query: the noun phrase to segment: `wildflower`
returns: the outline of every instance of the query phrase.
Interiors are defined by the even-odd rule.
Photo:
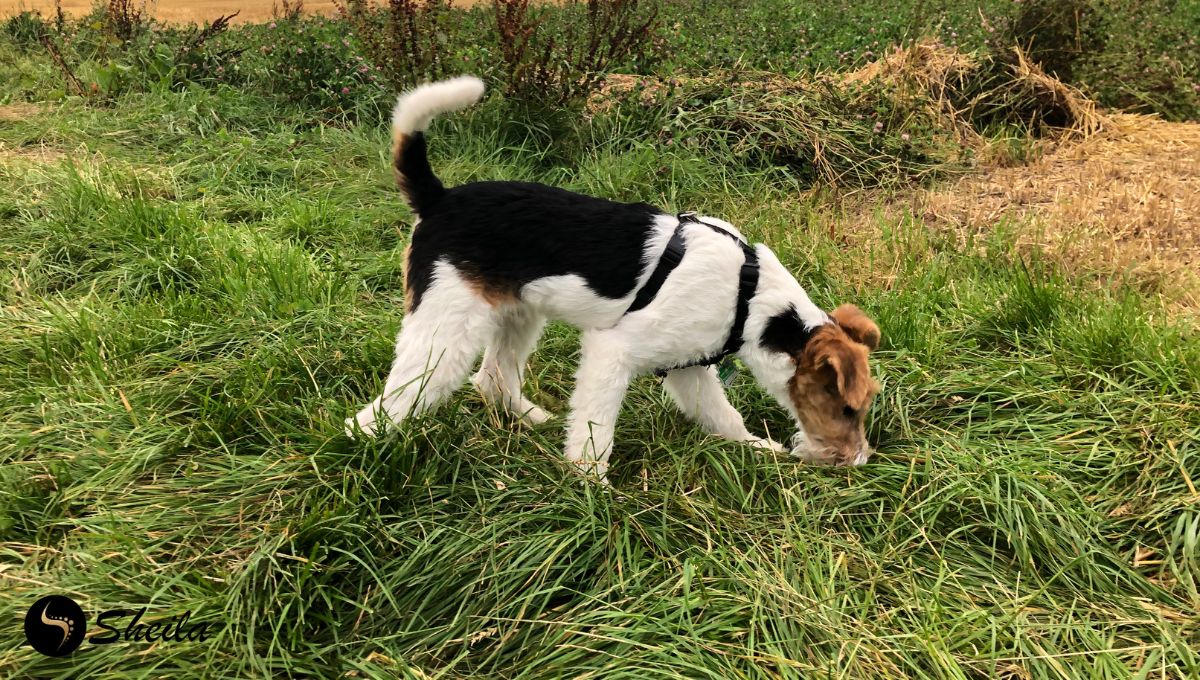
[[[883,122],[881,121],[877,121],[874,127],[874,133],[878,133],[882,132],[883,128]]]
[[[273,29],[275,29],[277,25],[276,22],[271,22],[268,27],[268,28]]]
[[[350,90],[350,88],[345,86],[341,88],[341,94],[349,94]]]
[[[900,137],[902,141],[906,142],[910,141],[910,137],[909,133],[902,133]]]

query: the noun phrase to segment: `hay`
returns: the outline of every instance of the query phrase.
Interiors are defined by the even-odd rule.
[[[845,85],[884,82],[911,96],[922,97],[947,119],[944,124],[957,131],[966,143],[978,143],[982,128],[998,125],[1021,126],[1034,134],[1085,138],[1102,130],[1105,120],[1094,102],[1077,89],[1045,73],[1019,46],[1000,54],[966,54],[934,40],[922,40],[894,49],[879,60],[840,78]]]
[[[1106,117],[1104,130],[1076,143],[1060,144],[1026,166],[988,168],[982,173],[964,177],[952,185],[917,193],[911,206],[931,227],[955,231],[964,245],[973,235],[990,231],[1003,219],[1033,226],[1021,236],[1026,247],[1057,255],[1069,264],[1105,273],[1124,272],[1160,278],[1179,303],[1195,307],[1200,301],[1195,273],[1200,265],[1200,124],[1167,122],[1145,115],[1113,114]]]
[[[879,60],[855,72],[817,74],[801,79],[737,70],[667,80],[635,75],[610,75],[585,104],[586,117],[629,106],[659,111],[666,124],[654,126],[680,134],[679,142],[700,144],[716,155],[761,165],[786,166],[800,183],[855,189],[904,185],[959,171],[989,152],[990,138],[1000,133],[1054,140],[1086,139],[1103,129],[1106,119],[1082,92],[1046,74],[1018,48],[1003,54],[968,54],[926,39],[893,49]]]

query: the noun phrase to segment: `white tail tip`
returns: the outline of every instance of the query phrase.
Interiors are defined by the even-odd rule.
[[[424,131],[435,116],[464,108],[482,99],[485,88],[483,81],[473,76],[461,76],[452,79],[421,85],[400,95],[393,111],[393,129],[396,134],[407,134]]]

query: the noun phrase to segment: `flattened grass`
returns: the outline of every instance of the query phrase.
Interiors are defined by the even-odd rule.
[[[440,411],[378,441],[348,441],[340,420],[379,388],[400,318],[400,256],[409,228],[384,160],[384,131],[311,126],[248,95],[221,91],[141,95],[105,111],[68,106],[0,127],[6,145],[49,143],[68,157],[50,164],[0,164],[0,396],[0,620],[0,673],[6,676],[405,677],[1190,677],[1199,673],[1200,483],[1200,349],[1194,329],[1116,280],[1104,288],[1049,261],[1022,259],[1004,229],[965,250],[909,219],[879,224],[879,238],[859,246],[829,231],[829,205],[771,178],[628,140],[575,150],[536,123],[504,124],[504,112],[489,107],[440,122],[432,135],[436,167],[448,182],[489,177],[545,180],[583,191],[724,215],[776,249],[823,306],[855,300],[885,329],[877,367],[884,388],[868,426],[880,454],[861,470],[815,468],[706,437],[674,412],[651,378],[635,383],[619,425],[612,492],[582,483],[559,463],[560,425],[516,428],[464,390]],[[218,633],[206,643],[87,645],[66,659],[43,658],[22,644],[19,620],[37,596],[67,592],[90,614],[124,605],[211,621]],[[527,388],[535,400],[562,414],[577,350],[574,331],[554,325],[533,360]],[[731,396],[755,430],[786,436],[788,420],[747,378],[740,378]]]

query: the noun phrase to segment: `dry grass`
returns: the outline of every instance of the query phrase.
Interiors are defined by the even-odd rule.
[[[1128,271],[1165,276],[1179,301],[1194,307],[1199,299],[1194,272],[1200,261],[1200,124],[1166,122],[1146,115],[1111,114],[1104,131],[1079,142],[1058,144],[1032,163],[1011,167],[996,166],[965,177],[950,185],[917,193],[913,207],[930,226],[952,229],[965,241],[1007,219],[1032,226],[1025,234],[1026,245],[1059,255],[1068,261],[1103,271]]]
[[[35,104],[19,102],[4,105],[0,105],[0,122],[15,121],[19,121],[40,113],[44,110],[44,107]]]
[[[946,126],[958,130],[964,142],[971,144],[982,143],[972,123],[992,118],[1009,122],[1022,121],[1035,129],[1044,125],[1053,128],[1056,136],[1089,136],[1101,130],[1107,122],[1095,103],[1077,89],[1047,74],[1018,47],[1002,55],[971,55],[931,39],[897,47],[880,59],[856,71],[840,76],[841,84],[849,86],[881,81],[913,96],[927,99],[946,119]]]
[[[1146,291],[1162,298],[1174,312],[1194,317],[1200,314],[1200,198],[1200,124],[1167,122],[1153,117],[1130,114],[1110,114],[1104,130],[1086,139],[1067,139],[1043,143],[1039,157],[1025,164],[1014,165],[1006,161],[983,163],[978,170],[949,183],[895,193],[881,203],[877,195],[848,196],[829,229],[847,242],[861,245],[886,238],[885,229],[911,213],[925,229],[953,237],[961,253],[984,248],[988,236],[1002,225],[1013,233],[1020,250],[1056,260],[1080,276],[1125,274],[1137,281]],[[878,261],[864,276],[874,284],[889,290],[896,278],[893,266]]]
[[[9,147],[0,142],[0,166],[19,162],[45,164],[55,163],[67,156],[60,150],[44,146],[30,147],[32,146]]]

